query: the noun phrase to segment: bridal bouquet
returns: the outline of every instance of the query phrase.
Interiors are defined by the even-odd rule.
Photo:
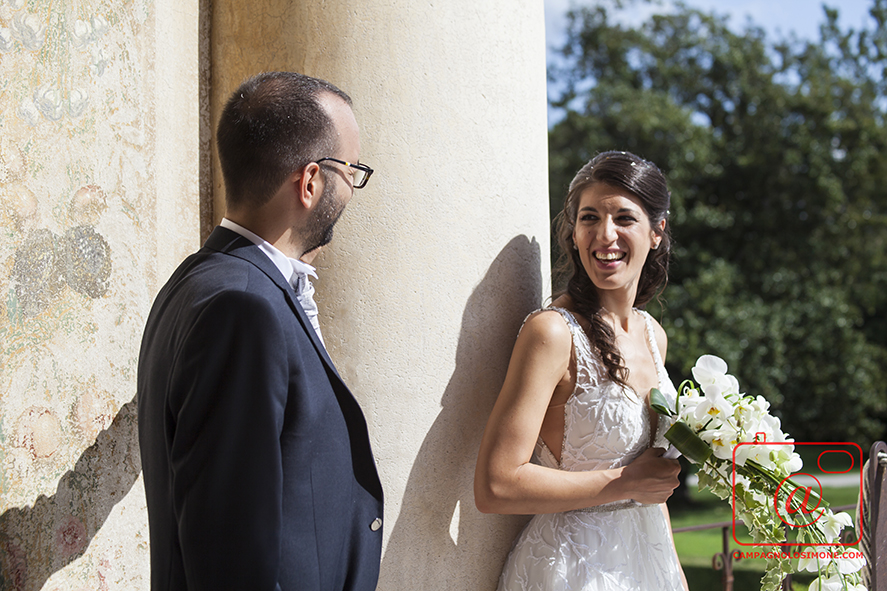
[[[767,561],[761,591],[777,591],[786,574],[800,570],[819,572],[819,577],[808,587],[812,591],[864,591],[859,572],[865,563],[858,550],[841,546],[838,542],[842,529],[854,525],[848,513],[833,514],[824,500],[810,488],[797,485],[789,477],[802,468],[801,458],[794,450],[793,441],[782,431],[779,419],[769,414],[769,403],[761,396],[753,397],[740,393],[738,380],[727,372],[726,361],[711,355],[703,355],[691,371],[696,382],[687,379],[679,387],[675,410],[671,408],[668,400],[655,388],[651,394],[651,405],[656,412],[674,418],[674,424],[664,435],[680,453],[698,465],[699,490],[707,488],[722,499],[730,499],[735,515],[747,525],[755,544],[774,546],[775,550],[761,554]],[[805,551],[788,554],[784,524],[797,528],[797,545],[810,545]],[[795,568],[792,559],[799,560]]]

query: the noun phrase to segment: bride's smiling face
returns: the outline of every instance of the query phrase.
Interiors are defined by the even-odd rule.
[[[651,249],[658,247],[661,238],[654,230],[640,200],[628,191],[611,185],[597,183],[585,189],[580,195],[578,210],[573,232],[573,239],[587,274],[599,291],[625,290],[632,303],[644,264]],[[660,231],[665,227],[664,219],[660,224]]]

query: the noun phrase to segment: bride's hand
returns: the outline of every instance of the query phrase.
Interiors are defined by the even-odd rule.
[[[665,450],[661,448],[649,448],[631,463],[624,467],[622,474],[627,489],[628,497],[642,504],[655,504],[664,503],[672,494],[674,490],[679,484],[678,475],[680,471],[680,465],[678,460],[661,458]]]

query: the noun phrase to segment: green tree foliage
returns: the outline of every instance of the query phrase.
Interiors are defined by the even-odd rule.
[[[577,8],[569,14],[568,40],[561,52],[561,66],[550,71],[563,90],[552,103],[566,114],[550,131],[551,211],[559,212],[569,179],[593,155],[607,149],[628,149],[659,164],[668,177],[672,193],[671,222],[676,245],[662,316],[669,338],[670,372],[674,378],[686,377],[697,356],[708,352],[725,358],[748,393],[764,395],[783,418],[784,428],[801,441],[853,439],[866,447],[884,435],[887,418],[887,85],[887,0],[873,0],[869,29],[840,30],[837,10],[825,8],[818,42],[806,42],[793,37],[770,41],[763,30],[750,24],[737,33],[728,28],[726,19],[680,5],[672,14],[655,16],[637,26],[624,26],[612,18],[622,4]]]

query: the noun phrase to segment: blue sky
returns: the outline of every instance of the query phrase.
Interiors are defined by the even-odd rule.
[[[841,25],[859,28],[866,20],[872,0],[828,0],[824,3],[820,0],[686,0],[686,4],[705,11],[729,16],[731,24],[740,28],[749,17],[754,23],[762,26],[770,32],[788,33],[793,30],[799,37],[812,38],[818,37],[818,28],[823,19],[823,3],[839,9]],[[547,42],[549,48],[561,40],[565,23],[564,13],[573,5],[592,5],[594,0],[544,0]],[[639,23],[651,13],[674,4],[669,0],[662,0],[656,5],[646,5],[639,2],[632,10]]]
[[[704,11],[728,16],[730,24],[738,30],[750,19],[754,24],[762,26],[774,38],[786,36],[791,32],[802,38],[818,39],[819,26],[824,20],[823,3],[839,9],[839,23],[843,28],[852,27],[858,29],[870,18],[867,12],[874,0],[766,0],[685,0],[686,4]],[[552,48],[560,46],[564,42],[565,15],[570,6],[595,5],[595,0],[544,0],[546,34],[549,62],[552,58]],[[628,13],[627,22],[643,22],[651,13],[666,10],[675,3],[671,0],[660,0],[654,4],[638,2]],[[549,107],[549,124],[554,124],[559,117]]]

